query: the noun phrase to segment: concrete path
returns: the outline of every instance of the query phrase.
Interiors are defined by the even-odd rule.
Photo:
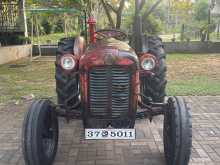
[[[55,165],[116,165],[165,165],[163,150],[162,131],[163,117],[156,117],[151,124],[148,120],[141,120],[136,122],[136,127],[138,135],[136,140],[131,141],[115,140],[117,141],[110,140],[102,141],[98,140],[88,141],[84,140],[83,134],[83,130],[81,121],[75,121],[68,124],[62,119],[60,119],[60,136],[58,152],[56,158]],[[190,165],[220,165],[220,96],[216,97],[210,97],[185,97],[187,101],[192,106],[193,124],[193,142],[192,155]],[[21,129],[24,113],[28,104],[28,103],[21,105],[11,105],[0,107],[0,165],[24,165],[21,149]]]

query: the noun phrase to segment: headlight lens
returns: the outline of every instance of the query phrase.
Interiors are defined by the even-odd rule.
[[[64,55],[61,59],[61,65],[63,69],[68,70],[73,70],[75,68],[76,64],[76,63],[73,56],[71,55]]]
[[[143,69],[147,71],[149,71],[155,68],[156,64],[155,59],[150,57],[146,57],[148,58],[144,58],[141,63],[142,70]]]

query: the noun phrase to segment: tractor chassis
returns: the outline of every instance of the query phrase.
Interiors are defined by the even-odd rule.
[[[151,122],[154,116],[163,115],[169,110],[171,109],[173,102],[171,97],[167,102],[163,103],[159,103],[149,102],[147,105],[140,101],[138,101],[138,108],[136,114],[136,119],[143,119],[148,118]],[[78,120],[82,119],[82,112],[80,109],[80,104],[76,104],[78,105],[74,107],[69,107],[64,105],[54,104],[52,105],[55,111],[58,116],[66,118],[67,121],[74,119]]]

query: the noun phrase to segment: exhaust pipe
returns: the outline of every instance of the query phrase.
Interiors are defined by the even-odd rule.
[[[148,51],[147,46],[145,42],[145,38],[143,33],[142,24],[142,17],[140,12],[141,8],[141,0],[136,0],[135,3],[135,15],[134,19],[135,18],[133,27],[134,43],[134,47],[137,54],[143,53]]]

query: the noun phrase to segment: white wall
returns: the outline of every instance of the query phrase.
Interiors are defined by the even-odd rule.
[[[9,63],[10,62],[15,61],[22,58],[27,57],[31,55],[31,45],[22,45],[18,46],[12,46],[0,47],[0,65],[3,64]]]

